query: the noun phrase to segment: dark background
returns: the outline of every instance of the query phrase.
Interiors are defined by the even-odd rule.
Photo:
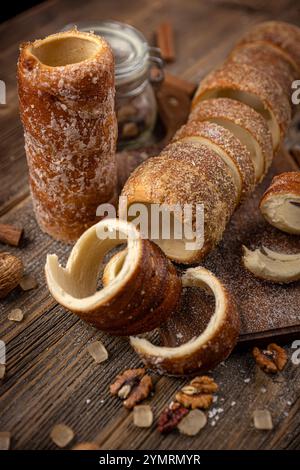
[[[25,10],[38,4],[43,2],[40,0],[24,0],[21,2],[15,2],[9,1],[5,3],[5,9],[3,8],[3,4],[0,10],[0,23],[9,19],[20,13]]]

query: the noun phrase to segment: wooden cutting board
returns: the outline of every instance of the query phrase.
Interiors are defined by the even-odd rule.
[[[204,261],[203,265],[220,277],[234,295],[238,305],[241,318],[241,327],[240,344],[259,343],[273,339],[289,340],[300,335],[300,282],[284,285],[270,283],[259,280],[245,270],[241,263],[242,245],[254,249],[262,244],[272,249],[287,252],[300,252],[300,237],[286,234],[269,225],[261,216],[258,206],[261,196],[270,183],[273,176],[285,171],[294,171],[298,169],[291,157],[286,151],[282,150],[275,158],[268,175],[250,198],[235,212],[220,244]],[[166,325],[162,331],[162,343],[170,345],[177,345],[193,337],[196,333],[204,328],[213,308],[213,300],[199,289],[187,289],[184,296],[182,309]],[[119,153],[120,185],[121,187],[127,176],[146,156],[145,150]],[[184,267],[178,266],[178,272],[184,271]],[[149,153],[154,155],[155,149],[151,148]]]

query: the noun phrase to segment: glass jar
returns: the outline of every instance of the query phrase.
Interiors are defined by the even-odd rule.
[[[157,115],[157,106],[153,87],[163,81],[163,63],[158,49],[149,46],[144,36],[136,29],[129,25],[115,21],[92,23],[78,23],[77,28],[81,31],[91,31],[102,36],[111,45],[115,58],[116,104],[116,112],[118,124],[118,148],[137,147],[149,140],[155,124]],[[73,25],[67,25],[64,30],[70,29]],[[154,74],[152,68],[156,69]]]

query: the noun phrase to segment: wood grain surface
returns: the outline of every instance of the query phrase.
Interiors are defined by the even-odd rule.
[[[11,222],[24,227],[25,236],[19,249],[1,245],[1,251],[8,250],[22,258],[27,272],[35,276],[39,284],[37,289],[25,292],[18,288],[0,304],[0,339],[7,344],[7,369],[5,378],[0,382],[0,431],[12,432],[12,449],[56,449],[49,436],[53,425],[63,422],[73,428],[76,442],[94,439],[104,449],[300,449],[299,387],[300,367],[290,360],[283,372],[273,377],[267,376],[254,365],[251,355],[247,350],[238,350],[223,364],[219,365],[212,373],[220,388],[217,403],[213,405],[221,410],[218,421],[212,418],[197,437],[189,438],[176,432],[166,437],[159,435],[154,425],[149,429],[134,428],[131,413],[125,411],[118,400],[109,396],[108,386],[122,369],[141,364],[125,339],[114,338],[97,331],[57,305],[49,295],[45,286],[43,268],[47,252],[56,252],[63,263],[71,249],[41,233],[34,220],[27,182],[27,172],[22,129],[18,114],[16,79],[16,64],[19,43],[44,36],[62,28],[66,23],[110,18],[128,22],[139,28],[151,43],[157,25],[164,17],[172,21],[175,31],[176,61],[168,67],[168,71],[196,82],[223,58],[240,35],[252,24],[268,19],[283,19],[300,25],[300,9],[297,1],[283,0],[277,2],[257,1],[220,1],[140,0],[64,1],[50,0],[0,25],[1,53],[0,79],[5,81],[7,88],[7,106],[0,106],[0,207],[1,223]],[[151,400],[155,418],[185,381],[166,377],[156,377],[155,395]],[[254,430],[251,413],[258,408],[268,408],[273,415],[274,430],[267,432]],[[104,364],[96,365],[86,350],[88,343],[101,338],[109,353],[109,358]],[[9,311],[16,307],[21,308],[26,316],[21,323],[14,323],[6,319]],[[290,357],[294,351],[290,342],[285,345]],[[124,162],[120,161],[120,171],[124,180]],[[291,160],[282,164],[292,165]]]

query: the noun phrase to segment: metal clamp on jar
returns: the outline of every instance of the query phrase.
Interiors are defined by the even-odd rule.
[[[157,106],[153,87],[163,81],[163,61],[160,56],[159,49],[150,47],[142,33],[130,25],[114,21],[93,23],[80,23],[76,26],[82,31],[91,31],[104,37],[113,49],[115,60],[116,100],[116,112],[118,123],[118,148],[131,147],[137,147],[149,140],[155,124],[157,115]],[[75,25],[68,25],[64,29],[68,29]],[[152,69],[156,69],[154,74]]]

